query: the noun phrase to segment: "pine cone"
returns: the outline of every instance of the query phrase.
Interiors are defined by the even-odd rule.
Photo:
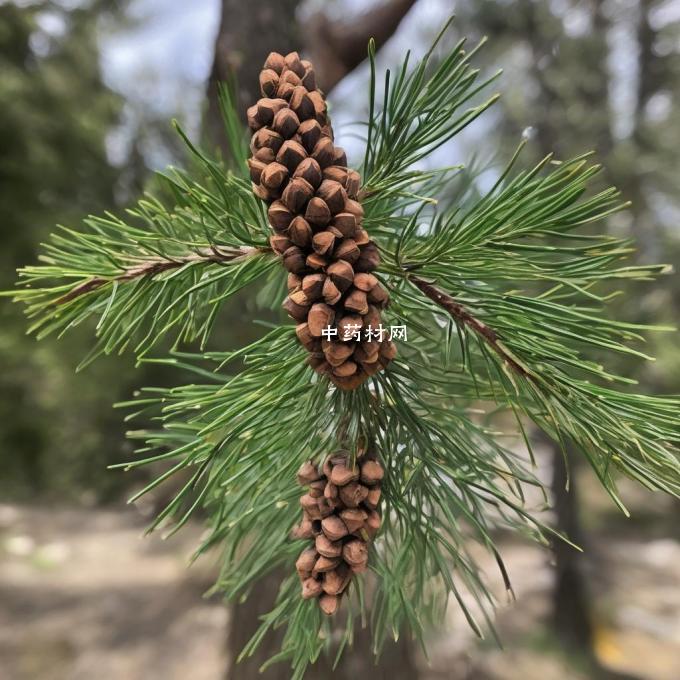
[[[318,373],[327,375],[334,384],[345,390],[355,389],[370,376],[386,367],[396,354],[394,343],[382,337],[381,312],[389,302],[389,294],[372,273],[380,263],[379,250],[362,226],[363,209],[359,201],[360,175],[348,168],[344,150],[333,143],[333,134],[323,93],[317,88],[313,67],[295,52],[285,55],[270,53],[259,76],[263,97],[246,112],[252,134],[249,166],[254,193],[269,204],[268,217],[273,233],[270,242],[272,249],[281,256],[284,267],[289,271],[288,297],[282,306],[297,323],[297,337],[310,354],[309,362]],[[324,329],[333,329],[323,341]]]
[[[302,597],[306,599],[317,598],[323,612],[330,615],[337,611],[340,599],[355,574],[363,573],[367,569],[369,543],[380,528],[381,519],[377,509],[380,498],[380,485],[384,472],[379,461],[362,456],[353,468],[348,451],[340,451],[327,459],[321,469],[310,461],[303,464],[297,475],[298,482],[309,489],[299,500],[303,510],[303,521],[292,531],[292,538],[312,539],[310,545],[303,550],[295,563],[302,587]]]

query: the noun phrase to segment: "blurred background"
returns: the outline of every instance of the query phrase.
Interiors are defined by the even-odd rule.
[[[360,146],[351,133],[351,122],[366,116],[368,71],[364,59],[367,37],[376,36],[381,67],[398,65],[408,48],[420,56],[452,11],[458,18],[447,40],[491,38],[476,63],[489,73],[503,67],[500,104],[456,141],[438,152],[437,163],[453,164],[473,158],[478,166],[500,168],[523,137],[529,140],[525,164],[554,151],[559,159],[593,149],[606,168],[602,182],[616,183],[633,206],[605,225],[610,232],[636,238],[638,260],[680,264],[680,2],[674,0],[215,0],[0,0],[0,288],[12,287],[16,267],[33,261],[54,224],[77,226],[85,214],[123,208],[153,184],[152,171],[187,160],[169,121],[176,117],[191,136],[213,150],[223,145],[215,97],[217,81],[237,77],[242,106],[256,98],[257,73],[267,51],[298,49],[313,60],[330,99],[336,134],[353,160],[359,159]],[[92,328],[79,328],[61,341],[29,338],[20,309],[3,301],[0,314],[0,680],[247,679],[257,677],[257,662],[233,668],[233,659],[277,585],[265,582],[252,603],[229,609],[217,597],[203,598],[217,567],[209,558],[187,570],[187,559],[201,531],[200,520],[169,541],[141,537],[145,523],[163,501],[162,493],[132,507],[124,500],[143,485],[146,472],[124,473],[105,468],[130,456],[122,414],[111,407],[141,385],[177,381],[157,368],[135,370],[131,355],[103,358],[77,375],[75,369],[89,347]],[[517,603],[506,603],[500,582],[498,624],[505,652],[493,640],[477,642],[453,606],[446,629],[431,633],[430,661],[405,639],[387,651],[378,669],[372,667],[365,633],[335,672],[322,665],[309,678],[500,679],[628,678],[670,680],[680,678],[680,503],[623,483],[632,518],[619,513],[575,455],[571,457],[573,493],[565,496],[562,457],[538,438],[544,478],[553,489],[555,510],[548,518],[585,548],[583,555],[562,545],[546,551],[512,536],[498,536],[517,596]],[[673,275],[622,291],[612,313],[631,321],[677,324],[680,284]],[[680,392],[680,350],[677,333],[651,335],[648,350],[659,357],[654,364],[627,363],[619,369],[637,378],[645,391]],[[222,349],[256,333],[241,311],[243,300],[215,339]],[[287,678],[286,668],[276,668],[259,678]]]

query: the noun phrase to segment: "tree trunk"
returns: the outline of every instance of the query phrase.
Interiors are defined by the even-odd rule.
[[[284,54],[299,48],[296,14],[300,0],[254,0],[250,2],[239,0],[222,0],[221,20],[216,38],[213,65],[208,84],[208,107],[204,124],[206,137],[226,152],[226,142],[217,95],[219,82],[235,85],[239,109],[243,112],[259,98],[259,72],[268,54],[272,51],[278,51]]]
[[[593,631],[587,581],[584,575],[585,555],[561,540],[554,540],[553,545],[553,553],[555,561],[555,583],[553,593],[551,622],[561,644],[569,651],[576,651],[589,657],[593,657]],[[555,528],[568,537],[573,543],[583,548],[584,537],[579,516],[579,506],[578,487],[575,476],[577,469],[577,457],[569,453],[565,459],[559,445],[551,441],[553,473],[551,489],[556,520]]]
[[[259,617],[271,610],[281,581],[285,575],[279,569],[261,580],[245,604],[233,605],[228,642],[229,667],[224,680],[282,680],[290,676],[290,670],[285,662],[274,665],[261,674],[258,669],[269,658],[279,651],[284,631],[272,631],[263,641],[254,656],[235,665],[235,660],[240,651],[256,631],[260,624]],[[353,646],[346,648],[337,667],[333,670],[334,650],[328,655],[322,655],[314,665],[310,665],[304,680],[357,680],[370,677],[374,680],[417,680],[419,674],[414,657],[412,645],[404,638],[393,644],[388,644],[376,665],[371,649],[371,634],[369,629],[364,630],[356,627]]]
[[[574,656],[586,667],[590,678],[594,680],[641,680],[636,676],[608,669],[600,663],[595,652],[595,634],[588,579],[585,574],[589,557],[586,540],[579,514],[579,497],[576,476],[583,459],[568,448],[566,460],[559,445],[551,441],[553,475],[551,487],[554,511],[556,516],[555,528],[584,550],[580,552],[563,541],[556,539],[552,547],[555,563],[555,583],[552,596],[551,626],[566,657]]]
[[[214,61],[208,85],[208,109],[205,121],[206,136],[226,152],[226,143],[217,97],[218,83],[227,82],[235,86],[240,110],[244,112],[259,96],[258,77],[261,66],[270,51],[285,53],[296,50],[302,52],[314,62],[318,84],[326,93],[367,58],[367,41],[373,37],[377,48],[381,47],[394,33],[416,0],[391,0],[379,3],[353,18],[342,20],[330,20],[322,10],[313,14],[301,30],[296,17],[301,0],[255,0],[246,6],[239,0],[222,0],[221,20],[216,39]]]

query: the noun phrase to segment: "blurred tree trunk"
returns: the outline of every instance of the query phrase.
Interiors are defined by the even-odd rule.
[[[555,563],[555,581],[552,598],[551,625],[558,639],[563,652],[568,656],[575,655],[586,668],[592,680],[642,680],[635,676],[608,669],[600,663],[595,650],[596,631],[591,604],[590,582],[585,572],[588,567],[586,555],[590,553],[580,517],[581,506],[577,483],[577,475],[583,459],[569,447],[564,453],[557,443],[550,441],[552,452],[553,474],[551,486],[556,523],[556,528],[582,549],[583,554],[562,540],[554,540],[552,547]]]
[[[271,610],[281,581],[285,574],[278,570],[262,579],[246,603],[232,606],[228,645],[229,665],[224,680],[283,680],[290,676],[290,669],[285,662],[274,665],[261,674],[258,669],[269,658],[280,650],[284,630],[279,630],[269,634],[263,641],[254,656],[235,665],[235,658],[259,627],[259,617]],[[305,675],[305,680],[362,680],[367,677],[373,680],[417,680],[419,675],[414,656],[414,647],[405,636],[396,643],[387,644],[376,666],[371,647],[372,640],[370,630],[356,627],[354,645],[345,650],[337,667],[333,670],[334,648],[329,655],[322,655],[314,665],[310,666]]]
[[[658,262],[662,258],[662,231],[648,200],[649,188],[645,186],[645,165],[654,151],[645,117],[645,111],[652,96],[661,89],[661,85],[664,81],[663,61],[654,54],[654,45],[656,38],[656,33],[651,24],[650,14],[656,4],[654,0],[639,0],[637,8],[637,20],[635,29],[638,52],[638,74],[635,93],[633,116],[633,125],[628,142],[632,153],[637,162],[626,166],[627,171],[618,182],[627,198],[631,201],[630,210],[633,218],[632,231],[637,244],[637,258],[643,262]]]
[[[416,0],[389,0],[369,5],[360,15],[341,19],[331,19],[321,10],[308,17],[304,27],[300,27],[297,16],[302,0],[255,0],[245,4],[239,0],[222,0],[221,19],[216,39],[213,65],[208,84],[208,108],[205,120],[206,136],[226,151],[226,146],[217,96],[219,82],[229,82],[237,88],[238,103],[242,112],[260,97],[258,75],[266,56],[272,51],[284,53],[297,50],[313,61],[320,89],[328,92],[366,59],[368,39],[373,38],[378,49],[392,36]]]
[[[589,579],[586,572],[592,555],[587,549],[587,536],[581,521],[578,472],[583,460],[567,443],[565,452],[554,440],[548,440],[553,475],[551,487],[556,529],[585,551],[580,552],[563,541],[554,540],[552,546],[555,563],[555,579],[553,589],[550,623],[564,651],[568,654],[577,654],[588,666],[591,677],[612,679],[630,677],[610,671],[600,664],[595,647],[595,627]],[[546,73],[546,65],[559,58],[559,51],[555,51],[555,39],[559,40],[562,29],[561,24],[557,35],[547,34],[538,17],[539,6],[529,0],[522,0],[526,18],[525,35],[532,53],[532,74],[538,86],[537,110],[543,112],[542,121],[539,117],[537,140],[542,157],[555,152],[559,158],[569,156],[573,151],[562,142],[561,118],[554,115],[563,105],[562,98]],[[587,43],[580,57],[590,74],[587,82],[578,86],[575,95],[591,106],[597,117],[592,123],[592,132],[599,156],[606,157],[611,153],[613,146],[608,96],[609,85],[607,32],[610,26],[599,0],[591,0],[583,5],[590,12],[594,38]]]
[[[272,51],[287,53],[299,47],[296,13],[301,0],[254,0],[250,2],[239,0],[221,0],[221,19],[216,38],[213,64],[208,84],[208,106],[204,125],[207,138],[226,150],[226,143],[217,95],[219,82],[226,82],[236,86],[240,110],[244,110],[259,98],[259,73],[266,56]]]
[[[235,0],[222,0],[222,14],[215,45],[215,54],[208,86],[208,106],[204,125],[206,137],[226,152],[226,144],[217,95],[219,82],[228,82],[235,86],[240,110],[245,112],[246,108],[260,97],[258,73],[268,53],[274,51],[285,53],[297,50],[314,61],[320,87],[328,91],[365,59],[368,38],[375,37],[378,48],[391,36],[415,0],[391,0],[367,11],[356,21],[331,21],[321,12],[312,16],[304,27],[299,26],[296,14],[301,0],[256,0],[246,3]],[[231,680],[274,680],[289,676],[289,669],[280,663],[264,673],[259,672],[260,665],[280,650],[282,631],[267,636],[253,657],[234,665],[239,652],[260,626],[259,617],[271,609],[284,574],[277,570],[261,580],[245,603],[232,605],[227,644],[228,667],[225,677]],[[333,678],[338,680],[371,677],[375,679],[417,680],[418,675],[409,641],[405,638],[387,648],[376,668],[371,648],[371,632],[358,630],[353,648],[346,651],[337,668],[332,670],[332,659],[322,657],[306,674],[306,680]]]
[[[391,0],[376,3],[367,3],[368,6],[359,17],[339,19],[331,19],[323,12],[318,12],[310,17],[304,32],[305,47],[314,64],[320,87],[329,93],[338,82],[362,63],[367,57],[367,46],[369,39],[373,38],[378,49],[395,33],[401,21],[417,0]]]
[[[584,555],[562,540],[554,540],[552,549],[555,561],[555,582],[553,593],[551,620],[552,626],[560,641],[568,651],[573,650],[583,653],[588,657],[594,658],[593,629],[587,580],[583,572],[585,565]],[[576,479],[579,458],[570,451],[564,456],[558,444],[551,441],[553,473],[551,488],[557,529],[563,533],[575,544],[584,549],[585,538],[579,515],[579,497]]]

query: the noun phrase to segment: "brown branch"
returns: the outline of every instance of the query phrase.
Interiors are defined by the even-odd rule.
[[[184,256],[169,258],[154,258],[143,261],[127,268],[119,275],[112,277],[94,277],[76,286],[67,293],[55,301],[55,305],[63,304],[96,290],[109,283],[116,282],[127,282],[142,278],[150,278],[167,271],[180,268],[185,265],[193,263],[212,263],[225,264],[263,251],[258,248],[245,247],[239,248],[222,248],[214,246],[208,248],[203,248]]]
[[[472,315],[469,310],[450,295],[438,289],[434,285],[415,275],[411,275],[407,278],[422,292],[430,299],[445,310],[458,324],[468,327],[484,340],[489,347],[518,374],[524,377],[530,377],[529,373],[508,351],[501,343],[496,331]]]
[[[417,0],[386,0],[373,9],[364,12],[350,20],[330,19],[323,11],[315,14],[308,20],[303,35],[321,87],[328,92],[345,76],[351,72],[367,58],[367,43],[372,37],[378,49],[387,42],[394,33],[405,16]]]

